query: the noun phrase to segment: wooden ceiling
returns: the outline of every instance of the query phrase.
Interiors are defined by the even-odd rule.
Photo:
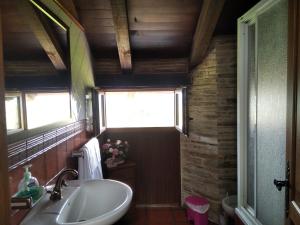
[[[109,76],[126,74],[143,75],[187,75],[189,70],[199,63],[205,54],[212,36],[220,34],[236,34],[236,19],[255,4],[258,0],[147,0],[58,0],[75,17],[84,28],[91,50],[94,61],[95,76]],[[57,74],[60,70],[49,58],[43,45],[29,23],[26,16],[18,4],[18,0],[3,0],[2,5],[4,14],[3,18],[4,40],[4,53],[7,75],[29,74],[34,75],[44,75]],[[58,38],[63,49],[67,48],[65,39],[62,33],[57,30]],[[35,64],[42,65],[37,68]]]
[[[4,55],[6,76],[49,76],[58,75],[65,72],[67,69],[67,57],[64,55],[68,47],[67,40],[67,33],[59,27],[50,21],[47,17],[37,10],[34,9],[29,2],[16,0],[4,0],[1,4],[3,15],[3,29]]]
[[[130,48],[130,52],[132,60],[132,73],[137,74],[142,74],[163,73],[186,74],[187,70],[188,56],[190,51],[193,35],[201,7],[202,2],[198,0],[128,0],[125,5],[126,9]],[[112,6],[114,1],[108,0],[74,0],[80,20],[84,28],[90,45],[92,54],[95,60],[95,73],[108,75],[111,74],[122,74],[118,52],[116,28],[114,23]],[[156,65],[155,61],[161,62]],[[145,70],[141,69],[145,66]],[[174,70],[171,66],[174,65]]]
[[[3,39],[4,45],[4,56],[5,60],[26,60],[30,57],[31,60],[44,60],[48,58],[45,52],[44,52],[26,20],[24,14],[18,10],[18,5],[16,0],[8,1],[10,0],[5,0],[2,6],[3,18],[3,28],[4,36],[3,34],[4,41]]]

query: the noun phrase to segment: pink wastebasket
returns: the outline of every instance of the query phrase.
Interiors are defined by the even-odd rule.
[[[188,196],[185,200],[185,202],[188,208],[187,207],[187,212],[188,220],[190,221],[194,221],[194,224],[197,225],[208,225],[208,213],[209,205],[208,200],[202,197],[194,196]]]

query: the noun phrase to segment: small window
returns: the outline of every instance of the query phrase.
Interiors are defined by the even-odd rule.
[[[131,91],[125,92],[105,92],[106,102],[106,124],[108,128],[133,127],[174,127],[174,91]]]
[[[27,128],[30,129],[39,127],[53,123],[70,119],[70,98],[69,93],[65,92],[59,93],[25,93],[26,104],[27,124]]]
[[[6,95],[5,96],[5,101],[6,121],[6,125],[8,133],[22,129],[22,120],[21,101],[21,95],[19,94],[8,94]]]

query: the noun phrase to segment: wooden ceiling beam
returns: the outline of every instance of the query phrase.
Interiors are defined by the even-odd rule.
[[[116,39],[119,57],[121,67],[124,72],[129,71],[132,69],[132,62],[130,44],[129,34],[128,27],[128,20],[127,13],[126,0],[111,0],[111,4],[113,19],[114,27],[116,35]]]
[[[188,58],[156,58],[154,59],[136,59],[133,63],[133,68],[130,74],[139,75],[169,75],[188,74]],[[32,76],[48,76],[60,74],[55,69],[52,64],[47,61],[33,60],[5,60],[5,69],[6,75],[10,77],[13,76],[17,77]],[[94,70],[95,74],[119,75],[123,74],[119,63],[118,59],[100,58],[102,59],[94,59]]]
[[[195,32],[194,34],[190,58],[190,65],[192,68],[198,65],[202,61],[206,54],[216,26],[220,15],[224,6],[225,0],[203,0],[202,6],[198,20]]]
[[[76,8],[76,7],[73,1],[74,0],[55,0],[56,3],[60,3],[68,12],[68,14],[72,15],[72,17],[74,17],[77,21],[79,18],[78,14]]]
[[[95,76],[95,83],[96,87],[101,88],[118,88],[116,89],[125,88],[135,88],[139,87],[144,88],[148,87],[153,88],[166,88],[168,87],[173,88],[181,86],[186,86],[191,85],[190,80],[187,76],[179,75],[151,75],[126,75],[117,75],[113,76],[109,75],[105,75]]]
[[[63,70],[67,69],[66,60],[58,40],[55,35],[53,29],[49,25],[46,16],[40,16],[37,12],[33,5],[27,0],[19,0],[20,12],[24,15],[26,20],[30,26],[37,39],[46,53],[56,69],[59,70]]]
[[[53,0],[58,7],[64,12],[81,31],[85,32],[85,30],[84,28],[79,21],[79,17],[77,12],[76,7],[73,1],[74,0]]]
[[[5,60],[4,68],[5,70],[6,76],[26,76],[30,75],[31,76],[39,76],[54,75],[58,74],[57,71],[52,65],[49,61],[29,60]]]
[[[189,64],[188,58],[157,58],[153,59],[138,59],[134,60],[133,64],[133,68],[131,72],[132,75],[169,75],[188,74],[188,62]],[[119,63],[117,59],[107,59],[104,58],[100,59],[94,59],[94,71],[95,75],[99,74],[116,75],[121,75],[122,73]]]
[[[54,90],[65,89],[71,88],[70,87],[70,77],[68,76],[53,75],[49,76],[7,76],[5,80],[5,86],[7,90],[31,90],[48,89],[50,88]]]

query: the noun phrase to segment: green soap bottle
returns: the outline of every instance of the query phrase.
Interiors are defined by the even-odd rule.
[[[29,164],[24,166],[24,176],[20,182],[18,186],[18,192],[17,196],[20,197],[32,197],[34,202],[35,201],[40,197],[41,193],[38,181],[35,177],[32,176],[30,170],[29,172],[29,168],[33,165]]]

